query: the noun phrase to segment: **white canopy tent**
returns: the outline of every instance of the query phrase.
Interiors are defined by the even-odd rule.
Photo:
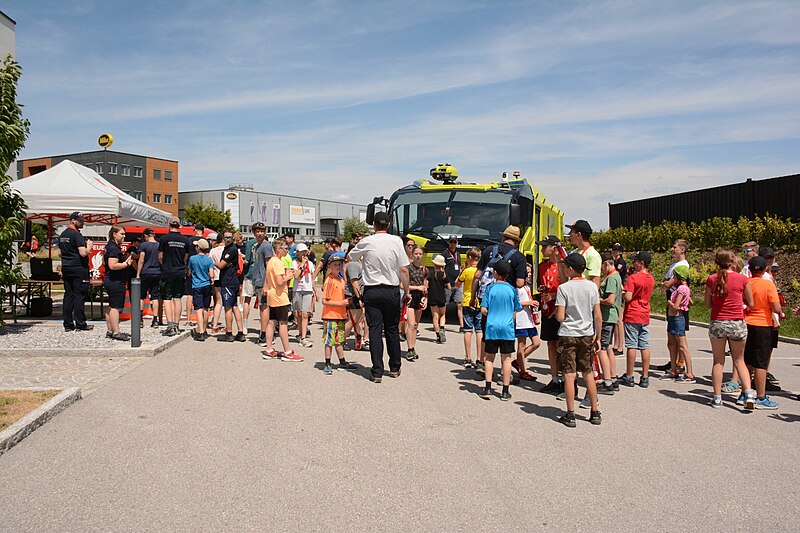
[[[68,222],[70,213],[77,211],[83,213],[87,224],[129,224],[133,222],[159,227],[166,227],[171,214],[152,207],[130,196],[107,181],[93,170],[69,160],[65,160],[49,169],[12,183],[11,187],[20,194],[27,204],[26,219],[51,226],[55,223]]]

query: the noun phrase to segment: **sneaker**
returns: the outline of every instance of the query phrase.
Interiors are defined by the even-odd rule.
[[[352,351],[352,349],[349,343],[350,342],[345,341],[342,346],[344,351]]]
[[[511,392],[505,391],[501,393],[500,398],[501,401],[507,401],[511,400],[512,397],[510,393]]]
[[[355,365],[349,362],[345,361],[345,362],[341,363],[340,362],[337,368],[337,369],[341,371],[354,371],[358,369],[359,368]]]
[[[620,356],[624,354],[625,352],[622,350],[615,348],[612,349],[615,356]]]
[[[205,340],[205,335],[203,334],[193,334],[193,340],[200,342],[204,342]]]
[[[180,335],[180,331],[178,327],[171,327],[173,328],[168,328],[165,334],[165,336],[170,337],[172,337]]]
[[[469,369],[476,368],[475,363],[470,359],[465,359],[463,363],[463,365],[465,369]]]
[[[333,374],[333,370],[332,370],[331,366],[326,364],[323,369],[323,372],[324,374],[329,376]]]
[[[600,411],[592,411],[590,414],[589,422],[593,425],[601,425],[602,420]]]
[[[445,343],[446,341],[445,330],[443,329],[441,329],[439,333],[439,336],[441,343]]]
[[[255,339],[253,341],[254,343],[261,346],[265,346],[266,344],[266,340],[265,336],[260,335]]]
[[[381,383],[382,381],[382,377],[380,376],[370,375],[370,381],[372,381],[374,383]]]
[[[158,328],[160,325],[157,319],[153,319],[150,326],[152,328]]]
[[[767,372],[767,376],[766,377],[767,381],[772,382],[777,385],[780,383],[779,379],[777,379],[774,375],[769,372]]]
[[[273,349],[269,349],[271,350],[266,350],[262,351],[262,359],[275,361],[280,360],[280,352],[277,351]]]
[[[675,380],[676,383],[685,384],[691,384],[696,383],[696,380],[694,376],[683,374],[684,375],[679,375]]]
[[[773,381],[767,380],[765,383],[765,390],[769,392],[777,392],[782,391],[782,389],[780,385]]]
[[[779,404],[776,402],[770,400],[768,396],[766,396],[762,399],[757,399],[755,404],[755,408],[757,409],[774,410],[778,408]]]
[[[443,334],[440,330],[440,332],[436,333],[436,342],[437,344],[441,344],[444,342],[443,338]]]
[[[628,387],[634,387],[635,385],[635,381],[633,376],[628,376],[624,374],[618,378],[618,381],[620,385]]]
[[[121,341],[130,341],[130,335],[126,333],[122,332],[117,332],[112,334],[111,333],[110,337],[112,340]]]
[[[745,402],[745,397],[744,393],[741,393],[738,397],[736,401],[736,405],[743,406],[744,406]]]
[[[589,409],[591,408],[591,401],[589,397],[588,392],[584,397],[580,404],[580,408]]]
[[[401,342],[406,342],[406,335],[404,333],[400,332],[399,334],[399,338]]]
[[[676,365],[676,369],[678,374],[684,374],[686,371],[686,369],[684,365]]]
[[[597,385],[597,393],[601,395],[610,395],[608,396],[614,395],[614,389],[613,385],[606,385],[606,383],[601,381]]]
[[[679,376],[679,374],[674,374],[671,372],[666,372],[659,377],[660,380],[676,380]]]
[[[222,342],[234,342],[234,338],[232,334],[228,332],[223,335],[217,337],[217,341]]]
[[[75,327],[73,326],[69,326],[65,325],[64,328],[65,332],[71,332],[75,330]]]
[[[302,338],[300,342],[301,346],[305,348],[309,348],[313,347],[313,343],[310,339],[306,338]]]
[[[615,380],[612,380],[612,385],[614,392],[618,392],[620,389],[619,382],[617,379],[613,379]]]
[[[642,376],[639,382],[639,386],[642,388],[648,388],[649,386],[649,377],[647,376]]]
[[[540,392],[549,394],[563,392],[563,382],[558,382],[552,379],[548,384],[543,387]]]
[[[94,325],[84,324],[82,325],[74,327],[76,331],[91,331],[94,329]]]
[[[566,397],[566,394],[562,387],[562,392],[560,393],[555,397],[559,400],[565,401]],[[579,390],[579,388],[576,383],[575,390],[575,399],[576,401],[580,401]]]
[[[284,353],[280,356],[281,361],[290,362],[303,362],[305,357],[300,356],[291,350]]]
[[[756,392],[751,389],[745,392],[744,405],[744,410],[754,410],[756,401],[755,393]]]
[[[722,407],[722,403],[721,398],[712,398],[710,405],[713,408],[720,408]]]
[[[234,338],[235,341],[240,342],[244,342],[246,341],[246,337],[244,333],[242,332],[238,332]]]
[[[482,398],[486,399],[490,399],[492,395],[492,389],[489,387],[485,387],[479,395]]]
[[[559,422],[568,427],[572,428],[576,428],[576,421],[574,413],[567,412],[558,419]]]
[[[113,335],[111,331],[107,331],[105,335],[105,338],[109,338],[108,339],[112,338],[112,334]]]
[[[388,373],[389,377],[394,378],[399,378],[401,374],[401,370],[396,370],[398,371],[391,371]]]
[[[741,384],[737,381],[730,381],[724,383],[721,389],[722,393],[733,393],[741,391]]]
[[[419,357],[417,353],[414,348],[412,348],[408,350],[407,355],[407,360],[410,361],[416,361]]]

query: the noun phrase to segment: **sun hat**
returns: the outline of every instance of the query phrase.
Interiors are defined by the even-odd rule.
[[[436,266],[442,267],[445,266],[446,262],[445,258],[441,255],[436,255],[433,259],[432,263]]]
[[[500,235],[506,238],[512,239],[518,242],[521,240],[520,234],[520,230],[517,226],[509,225]]]

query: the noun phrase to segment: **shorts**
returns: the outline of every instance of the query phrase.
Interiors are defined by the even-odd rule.
[[[479,308],[473,308],[466,306],[463,309],[464,328],[465,332],[481,332],[482,314]]]
[[[297,311],[310,313],[311,311],[313,294],[312,292],[306,292],[296,291],[293,296],[292,305],[293,310]]]
[[[780,330],[772,328],[772,348],[775,349],[778,347],[779,337],[779,331]]]
[[[323,332],[323,341],[325,346],[335,346],[344,344],[345,340],[344,330],[345,331],[345,320],[332,320],[324,319],[325,326]]]
[[[281,322],[288,322],[291,306],[289,305],[285,305],[276,307],[270,306],[269,311],[270,320]]]
[[[248,279],[249,278],[244,278],[242,285],[242,296],[250,298],[256,296],[257,292],[252,280]]]
[[[238,286],[233,287],[221,287],[222,304],[224,308],[231,308],[237,306]]]
[[[219,279],[215,279],[214,282],[213,286],[216,288],[221,288],[221,281]]]
[[[434,300],[429,299],[428,304],[428,308],[435,307],[445,307],[446,305],[446,301]]]
[[[149,300],[156,300],[160,299],[160,277],[142,277],[141,280],[141,292],[142,298],[146,298],[149,292]]]
[[[184,287],[183,294],[191,296],[192,294],[192,281],[190,277],[186,277],[184,283]]]
[[[104,279],[103,286],[107,294],[109,307],[113,309],[122,309],[124,308],[126,293],[126,283],[123,281],[113,281],[108,279]]]
[[[542,341],[557,341],[559,338],[558,333],[560,324],[554,315],[550,317],[542,317],[541,322],[541,332],[540,337]]]
[[[642,350],[650,348],[649,337],[649,326],[645,324],[626,323],[624,323],[625,347],[631,349],[637,349]]]
[[[164,300],[180,299],[184,296],[185,278],[162,278],[160,281],[160,292]]]
[[[744,341],[747,337],[748,330],[745,322],[742,318],[741,320],[712,320],[709,325],[709,338],[726,339],[734,341]]]
[[[747,325],[747,337],[744,355],[744,359],[747,366],[759,369],[768,369],[772,350],[772,332],[775,331],[771,326],[759,326]]]
[[[687,331],[691,328],[690,327],[689,321],[690,322],[689,312],[688,310],[686,311],[682,311],[682,313],[684,317],[685,326],[684,330]],[[669,331],[669,321],[667,321],[667,328]]]
[[[192,297],[192,303],[194,310],[210,309],[212,289],[211,284],[197,288],[193,288],[191,293]]]
[[[613,343],[616,326],[616,323],[603,323],[601,330],[601,349],[605,350]]]
[[[592,367],[594,336],[570,337],[562,337],[558,338],[557,357],[558,366],[562,373],[567,374],[574,374],[578,372],[592,372]]]
[[[515,329],[515,336],[518,338],[538,337],[538,332],[536,327],[532,327],[530,328]]]
[[[421,305],[421,301],[423,297],[423,291],[410,291],[411,299],[408,305],[408,309],[415,310],[420,310],[422,309]]]
[[[450,303],[463,304],[463,287],[454,287],[450,289],[445,289],[445,302]]]
[[[494,354],[498,353],[505,354],[510,354],[516,352],[515,341],[513,340],[485,340],[484,342],[485,354]]]
[[[667,333],[671,335],[678,336],[682,337],[686,335],[686,318],[684,314],[681,314],[676,316],[667,316]]]

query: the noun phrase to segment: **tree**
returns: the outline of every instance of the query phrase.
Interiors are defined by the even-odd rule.
[[[359,219],[361,218],[354,216],[344,220],[342,227],[343,234],[342,236],[344,242],[349,242],[353,233],[359,233],[362,235],[368,234],[371,228],[364,222]]]
[[[184,221],[189,222],[195,225],[200,224],[217,232],[221,232],[227,229],[233,230],[230,210],[226,210],[225,212],[221,212],[213,201],[206,201],[199,200],[196,202],[191,202],[186,205],[184,209]]]
[[[16,159],[30,133],[30,122],[23,118],[21,106],[17,102],[17,84],[21,74],[21,66],[8,54],[0,69],[0,168],[4,173]],[[21,265],[16,264],[16,253],[14,245],[25,219],[25,203],[21,196],[11,189],[12,178],[4,174],[0,179],[0,327],[4,327],[3,316],[3,305],[9,288],[22,279]]]

